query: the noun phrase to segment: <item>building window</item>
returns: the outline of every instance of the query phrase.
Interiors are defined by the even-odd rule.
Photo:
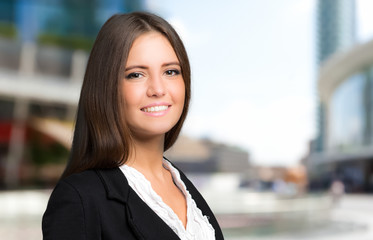
[[[364,90],[366,82],[366,76],[363,72],[350,77],[339,86],[336,89],[331,99],[329,107],[329,117],[328,126],[329,130],[328,145],[328,150],[332,152],[353,152],[359,149],[364,143],[364,131],[366,126],[365,121],[364,94]]]

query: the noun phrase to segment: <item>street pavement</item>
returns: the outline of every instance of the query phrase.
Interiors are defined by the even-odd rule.
[[[308,226],[303,228],[299,231],[285,231],[279,232],[269,235],[253,236],[251,233],[246,236],[233,236],[228,239],[231,240],[300,240],[298,239],[307,240],[373,240],[373,195],[346,195],[327,213],[328,217],[328,221],[310,222]]]
[[[241,232],[241,235],[232,233],[232,229],[222,229],[225,235],[227,240],[268,240],[272,239],[281,240],[309,239],[316,240],[373,240],[373,195],[345,195],[338,204],[331,209],[325,210],[328,217],[328,221],[314,221],[309,222],[309,226],[304,227],[297,231],[276,231],[276,229],[270,234],[255,234],[255,227]],[[44,211],[50,194],[50,190],[37,190],[35,191],[10,191],[0,192],[0,233],[1,239],[8,240],[18,240],[23,239],[33,240],[42,239],[41,226],[41,218]],[[260,199],[261,194],[259,192],[256,197]]]

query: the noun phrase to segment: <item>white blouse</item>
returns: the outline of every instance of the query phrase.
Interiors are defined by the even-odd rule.
[[[176,214],[167,204],[163,202],[162,198],[152,189],[151,184],[145,177],[144,175],[134,168],[124,164],[120,168],[126,177],[130,186],[138,195],[178,236],[182,240],[215,240],[215,231],[209,222],[206,216],[204,216],[187,190],[185,185],[181,179],[178,170],[173,167],[167,160],[163,159],[163,167],[171,173],[173,180],[178,188],[182,191],[186,199],[187,205],[187,224],[185,229],[183,224]]]

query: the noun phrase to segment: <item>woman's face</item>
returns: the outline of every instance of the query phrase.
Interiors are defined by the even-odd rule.
[[[169,41],[161,34],[157,32],[149,32],[139,36],[134,42],[130,50],[125,69],[125,77],[122,84],[122,91],[125,107],[124,111],[126,120],[135,138],[145,138],[164,134],[170,130],[178,121],[183,111],[185,95],[185,87],[183,78],[181,72],[181,67],[177,57]]]

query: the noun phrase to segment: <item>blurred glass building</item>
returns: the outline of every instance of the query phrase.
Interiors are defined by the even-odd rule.
[[[86,63],[90,49],[101,26],[114,13],[145,10],[146,0],[11,0],[1,0],[0,5],[0,155],[0,188],[15,188],[21,186],[47,186],[61,174],[68,155],[68,150],[71,140],[72,126],[75,114]]]
[[[308,162],[311,183],[311,187],[324,189],[328,188],[332,181],[336,179],[342,180],[345,186],[346,191],[351,192],[373,192],[373,80],[373,41],[355,46],[347,51],[335,55],[328,59],[320,69],[318,81],[318,85],[321,103],[325,106],[325,118],[326,122],[324,142],[324,151],[317,153],[311,153]]]
[[[307,161],[310,189],[327,190],[334,180],[341,180],[344,184],[347,192],[373,192],[373,133],[372,129],[373,119],[373,42],[357,45],[355,41],[355,2],[351,0],[319,0],[318,5],[318,65],[319,69],[317,86],[319,95],[318,136],[311,144],[310,154]]]
[[[356,30],[355,17],[355,0],[317,0],[317,7],[317,66],[318,68],[332,55],[337,52],[342,51],[350,47],[355,43]],[[318,134],[311,147],[313,152],[320,152],[324,150],[325,128],[325,110],[322,102],[318,98],[317,121],[317,134]]]

